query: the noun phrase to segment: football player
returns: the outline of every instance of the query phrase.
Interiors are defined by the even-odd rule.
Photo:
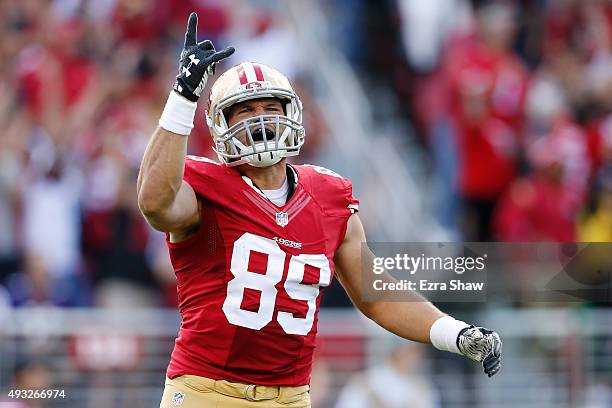
[[[196,42],[197,16],[191,13],[176,81],[143,158],[138,181],[138,200],[141,211],[153,227],[166,233],[169,251],[178,282],[178,294],[182,323],[171,357],[161,407],[211,408],[236,407],[310,407],[309,384],[321,293],[335,275],[360,311],[384,328],[408,340],[434,344],[435,348],[463,355],[482,364],[487,375],[492,376],[500,370],[501,342],[498,333],[451,318],[414,292],[411,302],[365,302],[360,294],[362,256],[371,261],[372,253],[361,249],[365,236],[350,181],[323,167],[286,164],[286,157],[298,155],[305,139],[301,103],[286,77],[271,67],[247,61],[223,73],[212,86],[206,116],[219,162],[186,155],[187,138],[192,128],[197,102],[209,76],[214,73],[215,64],[235,52],[231,46],[218,52],[210,41]]]

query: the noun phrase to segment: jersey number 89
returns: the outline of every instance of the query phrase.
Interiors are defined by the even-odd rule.
[[[234,244],[231,261],[230,270],[234,278],[228,282],[227,295],[223,305],[223,310],[228,320],[232,324],[257,330],[261,329],[272,321],[273,317],[277,294],[276,285],[282,280],[286,254],[274,240],[245,232]],[[328,259],[322,254],[302,254],[292,256],[289,261],[288,272],[284,285],[285,291],[292,299],[306,301],[309,307],[305,318],[295,317],[292,313],[279,311],[277,315],[277,321],[287,334],[306,335],[312,330],[316,308],[316,300],[319,294],[320,287],[330,285],[331,271]],[[250,251],[255,251],[268,255],[266,273],[262,274],[249,271],[248,266]],[[245,288],[255,289],[261,293],[258,311],[245,310],[240,307],[244,296]],[[319,269],[320,273],[318,285],[302,284],[306,264]]]

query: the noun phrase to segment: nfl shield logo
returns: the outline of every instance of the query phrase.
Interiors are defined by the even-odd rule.
[[[288,213],[284,212],[277,212],[276,215],[276,222],[279,226],[284,227],[288,224],[289,220],[288,219]]]
[[[175,392],[173,397],[172,402],[173,405],[178,406],[182,405],[184,400],[185,394],[181,392]]]

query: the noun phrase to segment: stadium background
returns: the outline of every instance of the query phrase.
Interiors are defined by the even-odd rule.
[[[211,38],[219,48],[231,44],[238,50],[229,65],[246,59],[271,64],[290,77],[305,106],[307,142],[297,162],[325,165],[354,180],[356,195],[362,200],[361,215],[371,241],[611,241],[612,222],[612,2],[605,0],[505,1],[425,0],[244,1],[236,0],[3,0],[0,5],[0,384],[2,407],[154,407],[159,402],[168,355],[179,324],[173,278],[162,236],[149,229],[136,208],[135,181],[142,152],[160,114],[174,75],[189,10],[200,12],[200,38]],[[489,381],[473,364],[424,346],[406,345],[360,318],[337,286],[327,291],[320,323],[321,342],[313,376],[313,407],[357,407],[359,398],[368,407],[612,407],[612,315],[606,305],[581,302],[542,304],[517,297],[485,303],[444,305],[456,317],[497,329],[506,341],[503,372]],[[5,395],[13,388],[65,389],[67,398],[44,402],[12,400]],[[209,138],[200,108],[190,142],[190,153],[211,156]]]

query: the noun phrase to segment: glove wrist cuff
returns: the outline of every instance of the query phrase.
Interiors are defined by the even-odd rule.
[[[457,340],[461,331],[469,327],[469,325],[463,321],[457,320],[450,316],[445,316],[436,320],[431,327],[430,332],[430,339],[433,346],[439,350],[451,352],[458,354],[462,354],[457,345]]]
[[[159,120],[159,126],[166,130],[167,130],[176,134],[187,136],[189,135],[194,125],[194,119],[197,106],[197,103],[188,100],[174,91],[171,91],[167,100],[166,104]]]
[[[189,90],[189,89],[182,79],[179,76],[173,86],[174,93],[175,92],[191,102],[197,102],[199,98],[199,93],[193,92]],[[201,82],[201,87],[202,89],[206,82],[206,75]]]

